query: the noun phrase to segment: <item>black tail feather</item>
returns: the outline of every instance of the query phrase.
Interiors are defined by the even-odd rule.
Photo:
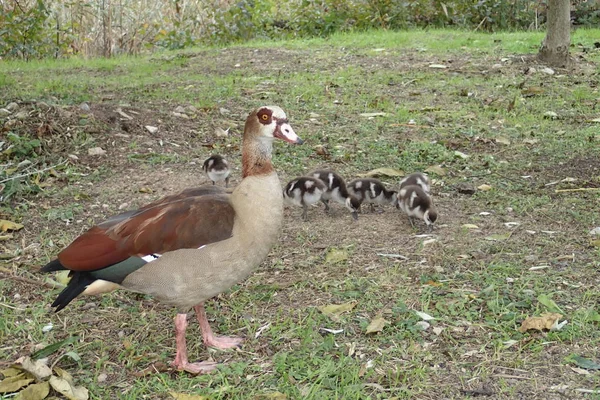
[[[58,259],[56,259],[50,262],[40,269],[41,272],[51,272],[65,270],[66,268],[62,265]]]
[[[80,294],[92,283],[97,279],[93,277],[87,272],[73,272],[72,277],[67,286],[59,295],[56,299],[52,304],[52,307],[56,307],[55,313],[61,310],[65,307],[75,298]]]

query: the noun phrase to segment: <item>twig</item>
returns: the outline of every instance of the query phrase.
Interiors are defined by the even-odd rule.
[[[391,124],[388,126],[393,127],[405,126],[409,127],[426,128],[434,128],[430,126],[412,124],[408,124],[404,123],[405,124],[399,123],[394,123],[396,124]]]
[[[487,18],[488,17],[484,17],[482,20],[474,30],[473,32],[476,32],[483,24]]]
[[[592,394],[600,394],[600,390],[584,389],[582,388],[579,388],[575,389],[576,392]]]
[[[520,376],[515,375],[499,374],[492,375],[500,378],[512,379],[529,380],[531,380],[532,378]]]
[[[68,160],[64,160],[64,161],[60,163],[53,166],[49,167],[39,170],[33,171],[28,173],[15,176],[0,181],[0,184],[6,182],[24,177],[47,171],[55,168],[64,164],[68,162]]]
[[[52,289],[54,289],[58,287],[57,285],[46,282],[44,282],[37,280],[30,279],[19,276],[13,275],[9,275],[2,272],[0,272],[0,279],[9,279],[20,282],[30,284],[46,287]]]
[[[573,189],[557,189],[556,188],[555,193],[571,192],[575,192],[594,191],[600,191],[600,188],[575,188]]]

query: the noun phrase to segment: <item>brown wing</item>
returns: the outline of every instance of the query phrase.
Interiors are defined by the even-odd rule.
[[[57,256],[63,266],[74,271],[92,271],[104,268],[124,260],[132,256],[142,256],[152,254],[159,254],[183,248],[197,248],[204,245],[229,238],[232,233],[235,213],[226,194],[209,194],[185,197],[180,194],[180,198],[169,202],[160,201],[155,205],[150,207],[146,206],[137,211],[130,211],[112,218],[92,228],[76,239]]]

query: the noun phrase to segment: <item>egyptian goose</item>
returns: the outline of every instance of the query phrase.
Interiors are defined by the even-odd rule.
[[[325,184],[327,188],[326,192],[322,194],[321,199],[325,206],[325,212],[329,212],[329,200],[333,200],[345,206],[350,211],[353,218],[357,221],[358,217],[357,213],[360,206],[360,201],[348,192],[345,181],[340,175],[333,171],[329,170],[317,170],[310,173],[309,175],[320,180]]]
[[[203,165],[203,169],[212,182],[214,186],[216,182],[224,181],[226,189],[228,187],[230,171],[228,163],[225,158],[220,155],[213,155],[204,161]]]
[[[300,177],[292,180],[285,185],[283,192],[284,201],[288,204],[304,207],[302,217],[305,222],[307,219],[307,210],[308,206],[320,201],[323,194],[327,191],[327,187],[321,180],[311,177]]]
[[[437,219],[438,216],[437,211],[430,196],[418,185],[409,185],[400,189],[397,196],[398,200],[397,207],[406,213],[413,228],[414,228],[414,224],[411,218],[415,217],[423,220],[427,226],[429,231],[433,230],[433,225]]]
[[[397,192],[392,190],[388,190],[382,182],[377,179],[371,178],[365,178],[363,179],[358,179],[351,181],[348,185],[348,189],[349,193],[358,199],[361,204],[365,202],[369,203],[371,212],[374,212],[374,204],[383,205],[389,204],[393,206],[397,205]]]
[[[242,150],[242,165],[243,179],[230,195],[222,188],[207,186],[188,190],[155,202],[138,210],[125,212],[95,226],[77,238],[52,261],[42,268],[43,272],[70,269],[71,280],[52,305],[58,312],[79,294],[97,294],[120,288],[152,295],[160,301],[179,308],[175,318],[176,356],[173,364],[177,369],[195,373],[204,373],[215,369],[216,364],[210,362],[188,363],[185,336],[188,310],[194,308],[200,325],[205,345],[223,349],[240,346],[242,339],[215,336],[210,328],[203,305],[204,301],[217,295],[249,276],[267,256],[279,236],[283,218],[283,202],[280,183],[271,161],[273,138],[279,138],[291,143],[303,143],[290,126],[283,110],[275,105],[254,110],[246,119]]]
[[[430,181],[429,176],[421,172],[417,172],[406,176],[400,181],[400,189],[406,186],[412,185],[416,185],[420,187],[426,194],[430,195]]]

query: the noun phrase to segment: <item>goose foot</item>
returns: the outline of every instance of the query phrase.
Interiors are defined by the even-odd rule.
[[[243,342],[242,338],[222,336],[215,336],[208,322],[203,304],[200,304],[194,307],[194,308],[202,333],[204,343],[207,347],[211,347],[219,349],[227,349],[240,347]]]
[[[194,374],[201,374],[208,373],[216,369],[218,363],[208,361],[192,363],[188,362],[186,342],[185,335],[188,323],[187,322],[187,315],[184,313],[178,313],[175,319],[176,343],[176,356],[172,364],[177,370],[184,371]]]
[[[193,363],[185,362],[178,362],[176,359],[172,364],[177,370],[181,371],[185,371],[195,375],[209,373],[217,369],[218,364],[216,362],[212,362],[206,361]]]

